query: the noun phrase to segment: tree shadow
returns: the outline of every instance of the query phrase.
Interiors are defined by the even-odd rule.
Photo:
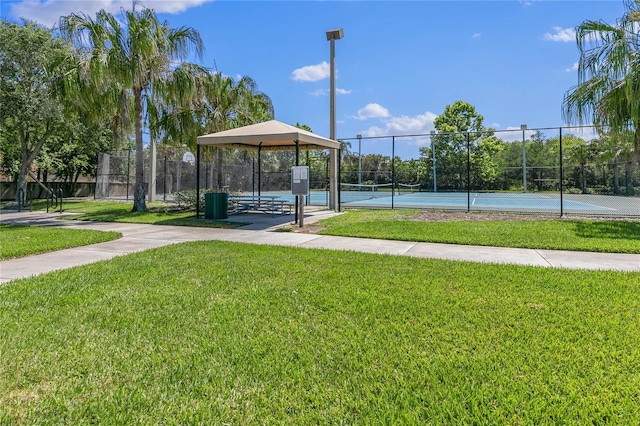
[[[576,235],[585,238],[596,238],[621,239],[635,241],[640,241],[640,222],[608,221],[600,221],[596,222],[590,221],[578,221],[574,223]]]

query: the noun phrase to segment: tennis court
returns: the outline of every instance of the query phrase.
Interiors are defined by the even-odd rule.
[[[341,184],[340,200],[342,208],[373,208],[380,209],[403,208],[509,212],[536,213],[607,216],[640,216],[640,198],[584,194],[562,194],[562,208],[560,193],[473,192],[420,192],[417,185],[400,185],[392,188],[391,184],[367,185]],[[328,193],[324,191],[311,191],[306,203],[313,205],[328,205]],[[293,202],[294,198],[290,193],[268,193],[277,196]]]

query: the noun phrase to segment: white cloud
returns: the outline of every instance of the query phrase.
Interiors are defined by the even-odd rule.
[[[394,117],[387,121],[387,127],[391,132],[391,134],[410,134],[427,133],[434,128],[433,122],[438,115],[431,112],[424,112],[426,113],[411,117],[407,116]]]
[[[372,118],[385,118],[389,116],[389,112],[387,109],[376,103],[371,103],[362,108],[358,111],[358,115],[354,117],[350,117],[360,120],[364,120]]]
[[[292,79],[295,81],[313,82],[321,80],[330,77],[330,66],[328,62],[324,61],[319,64],[306,66],[297,69],[292,72]]]
[[[373,126],[362,133],[369,137],[395,135],[406,135],[429,134],[431,130],[435,130],[434,121],[437,116],[438,115],[428,111],[424,113],[414,116],[409,116],[391,117],[384,120],[384,127]]]
[[[543,40],[547,41],[564,42],[571,42],[576,40],[576,33],[573,28],[569,28],[553,27],[554,33],[545,33],[543,36]]]
[[[102,9],[115,15],[119,14],[121,9],[130,10],[132,6],[131,0],[24,0],[10,5],[10,15],[16,18],[22,17],[49,27],[57,25],[61,16],[82,12],[92,17]],[[191,8],[213,0],[145,0],[138,7],[146,7],[152,9],[157,13],[179,14]]]
[[[522,141],[522,131],[520,126],[507,126],[507,128],[503,130],[498,131],[495,133],[496,137],[504,141],[511,142]],[[535,130],[525,130],[525,139],[529,140],[535,132]]]
[[[482,34],[480,33],[474,33],[472,36],[472,38],[477,38],[481,37]]]
[[[375,137],[388,136],[388,134],[385,129],[377,126],[371,126],[366,130],[362,132],[362,135],[368,137]]]
[[[572,66],[572,67],[566,69],[565,71],[568,72],[572,72],[578,70],[579,63],[577,62],[575,62]]]
[[[594,127],[588,126],[581,127],[581,126],[572,127],[567,124],[563,124],[563,136],[571,135],[576,136],[588,141],[600,137]],[[497,131],[495,134],[498,138],[508,142],[522,142],[522,131],[519,126],[508,126],[505,130]],[[541,132],[548,138],[558,137],[558,128],[551,129],[540,129]],[[525,132],[525,139],[529,141],[538,129],[527,129]]]
[[[328,96],[331,89],[325,88],[321,89],[318,89],[312,92],[310,92],[311,95],[316,96]],[[340,88],[336,88],[336,95],[346,95],[351,94],[351,90],[342,89]]]
[[[583,139],[587,141],[591,141],[591,140],[599,138],[600,136],[595,127],[588,126],[584,127],[572,127],[569,125],[565,124],[566,128],[563,129],[563,135],[567,136],[568,135],[572,135]]]

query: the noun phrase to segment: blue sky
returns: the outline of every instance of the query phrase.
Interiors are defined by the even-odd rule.
[[[485,125],[500,130],[517,128],[526,123],[530,128],[562,126],[561,104],[564,93],[577,83],[576,65],[579,57],[575,41],[574,28],[585,20],[602,20],[613,24],[625,11],[623,0],[589,1],[262,1],[151,0],[142,3],[175,26],[191,26],[201,33],[205,47],[204,65],[233,77],[248,75],[256,81],[260,90],[270,96],[274,104],[276,119],[291,124],[308,124],[315,133],[329,137],[329,45],[324,32],[334,28],[343,28],[344,38],[336,42],[337,92],[336,109],[338,138],[430,133],[435,117],[443,112],[446,105],[462,100],[471,103],[485,119]],[[14,20],[21,16],[52,27],[60,16],[79,11],[94,15],[101,7],[116,14],[120,7],[131,7],[131,1],[92,0],[0,0],[2,17]]]

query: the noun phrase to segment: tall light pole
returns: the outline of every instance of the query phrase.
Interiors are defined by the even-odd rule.
[[[362,136],[361,134],[357,134],[356,136],[358,140],[358,184],[361,184],[361,140]]]
[[[335,40],[343,38],[343,28],[326,31],[327,40],[330,41],[330,139],[336,140],[336,126],[335,103],[336,90],[335,85]],[[338,156],[337,150],[333,149],[330,152],[330,186],[329,209],[337,209],[338,178],[337,174]]]
[[[527,124],[521,124],[522,136],[522,146],[523,168],[523,192],[527,192],[527,187],[526,166],[526,151],[525,132],[527,128]]]
[[[433,178],[433,191],[437,193],[437,179],[436,164],[435,143],[435,130],[431,130],[430,133],[430,139],[432,155]]]

